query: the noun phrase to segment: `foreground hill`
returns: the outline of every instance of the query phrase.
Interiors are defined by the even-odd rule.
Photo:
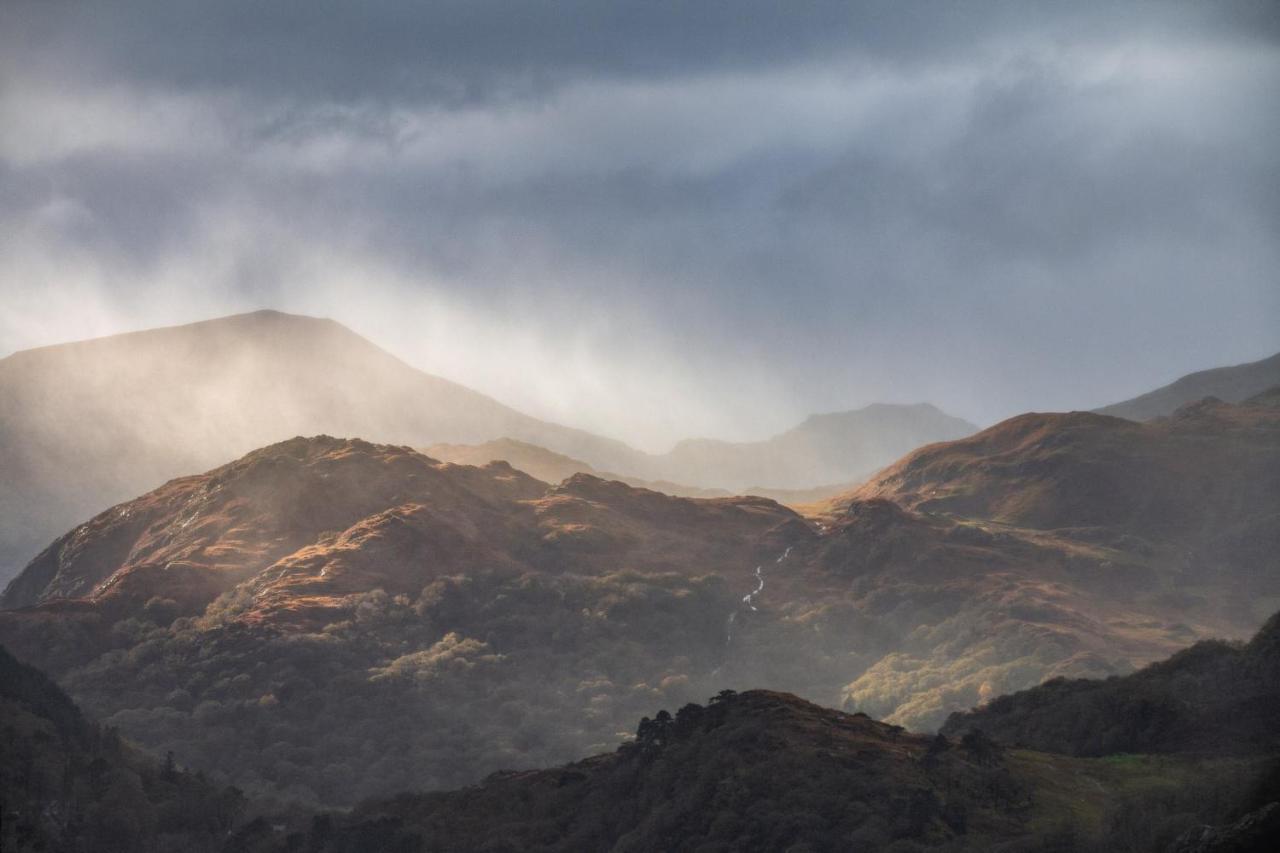
[[[53,537],[89,515],[176,476],[205,469],[272,442],[300,434],[360,435],[394,443],[473,442],[508,436],[623,468],[642,455],[620,443],[529,417],[469,389],[415,369],[335,322],[265,311],[216,320],[24,351],[0,360],[0,471],[0,583]]]
[[[127,853],[138,851],[220,851],[245,801],[238,790],[218,788],[201,778],[159,763],[120,740],[116,734],[87,720],[69,698],[44,674],[15,660],[4,648],[0,651],[0,849],[17,853],[44,851],[93,851]]]
[[[234,788],[219,788],[203,778],[153,760],[83,717],[72,701],[38,671],[18,663],[0,650],[0,804],[0,839],[6,851],[222,851],[240,853],[367,851],[481,851],[904,850],[1101,851],[1269,851],[1280,826],[1280,775],[1262,754],[1246,758],[1126,756],[1086,759],[1006,749],[976,731],[957,740],[909,734],[898,727],[819,707],[787,694],[759,690],[719,693],[705,706],[692,703],[642,719],[634,737],[613,751],[553,769],[496,773],[472,788],[367,801],[349,813],[309,815],[294,808],[282,812],[249,802]]]
[[[1184,376],[1170,384],[1132,399],[1106,406],[1097,410],[1099,414],[1141,421],[1169,415],[1186,404],[1208,397],[1215,397],[1231,403],[1241,402],[1266,390],[1280,385],[1280,352],[1267,358],[1250,363],[1201,371]]]
[[[971,850],[1033,851],[1165,850],[1170,843],[1228,835],[1205,824],[1248,822],[1232,839],[1238,844],[1204,849],[1265,852],[1280,824],[1264,762],[1129,757],[1122,761],[1088,760],[1005,750],[978,733],[956,741],[904,733],[900,728],[816,706],[786,694],[755,690],[739,694],[721,693],[707,706],[692,704],[642,720],[635,739],[613,752],[550,770],[500,773],[474,788],[364,803],[349,814],[316,819],[309,831],[277,843],[260,824],[243,829],[237,839],[249,849],[452,851],[701,851]]]

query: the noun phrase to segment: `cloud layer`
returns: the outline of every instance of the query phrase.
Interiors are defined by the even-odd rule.
[[[419,365],[541,415],[657,447],[688,434],[759,437],[810,413],[885,400],[928,401],[980,422],[1024,410],[1099,406],[1198,368],[1261,357],[1280,347],[1280,109],[1280,15],[1270,2],[1089,4],[459,3],[263,4],[7,2],[0,20],[0,351],[264,306],[335,317]]]

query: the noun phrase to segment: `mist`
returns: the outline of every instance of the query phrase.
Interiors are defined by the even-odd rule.
[[[153,5],[7,4],[0,17],[0,352],[265,308],[336,319],[417,367],[474,388],[531,415],[615,437],[655,452],[691,435],[760,440],[817,413],[881,402],[929,402],[983,426],[1020,411],[1093,408],[1146,390],[1195,369],[1262,358],[1280,348],[1280,198],[1275,187],[1280,116],[1270,103],[1280,79],[1275,8],[1267,3],[1081,5],[1069,11],[996,4],[823,6],[742,16],[714,3],[693,23],[663,4],[603,11],[556,4],[536,21],[517,11],[483,15],[447,4],[427,11],[375,3],[354,20],[312,19],[304,6],[257,19],[245,9],[166,11]],[[362,37],[379,35],[386,50],[371,57]]]

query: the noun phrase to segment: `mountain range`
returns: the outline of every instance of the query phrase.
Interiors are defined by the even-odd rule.
[[[145,745],[244,786],[255,796],[334,806],[399,790],[458,786],[508,766],[551,766],[605,748],[658,701],[677,707],[722,690],[766,686],[922,731],[942,725],[950,713],[1052,678],[1119,675],[1206,637],[1245,637],[1280,603],[1274,516],[1280,499],[1280,393],[1235,404],[1206,400],[1148,424],[1084,413],[1021,416],[962,440],[922,448],[852,492],[803,514],[761,497],[684,499],[580,473],[552,486],[499,461],[480,467],[439,462],[409,448],[327,437],[290,439],[102,512],[49,545],[5,592],[0,639],[22,658],[49,670],[90,713]]]
[[[1169,384],[1131,399],[1100,408],[1096,411],[1102,414],[1142,421],[1169,415],[1187,403],[1207,397],[1213,397],[1229,402],[1239,402],[1280,385],[1280,352],[1267,358],[1249,363],[1200,371],[1184,376]]]
[[[297,435],[330,434],[419,447],[515,440],[580,460],[582,466],[689,494],[743,487],[808,489],[860,478],[923,442],[956,437],[974,429],[929,407],[883,406],[815,419],[769,442],[741,445],[717,442],[683,445],[665,456],[644,453],[618,441],[533,418],[467,388],[413,368],[338,323],[268,311],[24,351],[0,360],[0,471],[0,582],[6,580],[52,538],[104,507],[135,496],[171,478],[213,467],[259,447]],[[804,500],[832,493],[827,490],[796,494]]]

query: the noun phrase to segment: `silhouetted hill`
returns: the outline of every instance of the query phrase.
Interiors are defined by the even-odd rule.
[[[615,751],[554,769],[494,774],[478,786],[454,792],[406,795],[360,805],[351,814],[319,816],[308,832],[292,836],[276,849],[306,849],[323,853],[362,850],[501,852],[609,850],[621,853],[663,853],[681,851],[1044,851],[1163,850],[1176,837],[1213,831],[1204,823],[1238,821],[1256,807],[1259,765],[1208,761],[1086,760],[1005,750],[977,733],[957,741],[911,734],[868,718],[825,709],[781,693],[755,690],[739,694],[721,693],[706,706],[691,704],[641,721],[634,740]],[[249,849],[273,849],[272,838],[246,832],[240,837]],[[1265,808],[1253,816],[1254,838],[1270,824]]]
[[[1102,680],[1056,679],[1027,691],[999,697],[983,708],[951,715],[943,731],[951,736],[979,729],[1007,744],[1073,755],[1102,755],[1114,753],[1191,752],[1206,754],[1264,755],[1280,753],[1280,616],[1277,612],[1246,645],[1207,640],[1125,677]]]
[[[245,802],[237,789],[219,789],[199,777],[160,764],[122,742],[112,730],[105,730],[86,720],[71,700],[40,671],[18,662],[0,645],[0,849],[14,853],[45,851],[94,851],[128,853],[144,850],[222,851],[223,842]]]
[[[1132,399],[1106,406],[1096,410],[1100,414],[1141,421],[1169,415],[1184,405],[1208,397],[1214,397],[1230,403],[1241,402],[1266,390],[1280,385],[1280,352],[1267,358],[1250,363],[1201,371],[1187,375],[1167,385]]]

